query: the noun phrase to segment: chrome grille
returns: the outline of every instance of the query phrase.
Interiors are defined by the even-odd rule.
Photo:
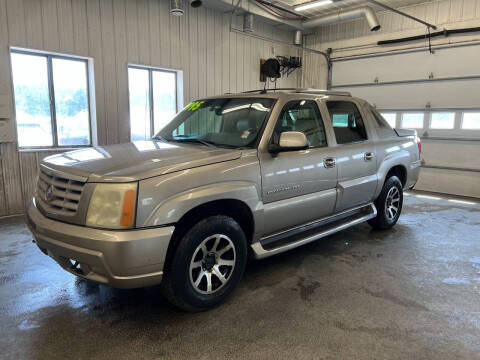
[[[66,216],[72,216],[76,214],[78,208],[85,182],[83,182],[66,177],[67,175],[59,176],[53,173],[49,173],[41,168],[38,177],[36,192],[36,199],[46,211]]]

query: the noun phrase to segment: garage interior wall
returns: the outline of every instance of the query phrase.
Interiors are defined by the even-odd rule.
[[[395,110],[397,114],[397,126],[401,126],[399,116],[407,110],[425,112],[426,116],[434,110],[451,110],[457,112],[455,130],[430,130],[426,120],[424,128],[417,130],[422,139],[424,163],[415,189],[466,196],[480,197],[480,130],[460,130],[461,115],[463,111],[480,111],[480,65],[477,58],[480,53],[480,32],[431,39],[435,54],[428,53],[428,44],[425,40],[392,45],[376,46],[377,41],[427,34],[426,27],[407,18],[387,11],[377,13],[382,27],[380,31],[371,34],[364,19],[320,27],[316,33],[307,36],[306,45],[319,50],[333,49],[332,57],[333,61],[331,84],[332,89],[348,91],[376,105],[379,110]],[[438,30],[480,27],[480,0],[445,0],[404,7],[402,11],[438,26]],[[324,59],[306,54],[303,83],[306,87],[327,87],[327,69]]]
[[[279,55],[298,56],[296,49],[285,45],[265,41],[229,31],[230,14],[225,14],[203,7],[192,9],[185,0],[185,15],[178,17],[170,16],[168,0],[0,0],[0,94],[10,97],[14,117],[9,47],[17,47],[93,58],[94,73],[97,133],[99,145],[129,142],[130,130],[127,80],[127,64],[136,64],[183,70],[183,95],[185,105],[194,99],[217,94],[263,88],[263,83],[259,82],[259,59]],[[1,153],[0,180],[0,216],[22,213],[33,192],[38,165],[41,160],[56,151],[18,151],[17,143],[1,143],[0,148]],[[269,24],[255,21],[255,34],[278,40],[292,41],[293,33],[275,28]],[[297,87],[297,72],[278,82],[279,87]],[[234,20],[237,28],[242,28],[240,17]]]

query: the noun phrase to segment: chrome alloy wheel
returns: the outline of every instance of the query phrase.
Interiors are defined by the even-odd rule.
[[[215,234],[204,239],[196,249],[191,259],[189,270],[190,280],[191,284],[196,291],[203,294],[210,294],[214,293],[223,287],[228,281],[232,274],[235,267],[236,256],[234,244],[228,236],[221,234]]]
[[[399,210],[400,200],[400,192],[397,187],[392,187],[388,192],[386,199],[385,210],[386,216],[388,220],[393,221],[397,215]]]

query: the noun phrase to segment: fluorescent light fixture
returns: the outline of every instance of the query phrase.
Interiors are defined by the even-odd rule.
[[[294,7],[295,12],[296,11],[300,11],[307,10],[313,8],[327,5],[332,3],[334,1],[330,0],[320,0],[318,1],[314,1],[302,4]]]

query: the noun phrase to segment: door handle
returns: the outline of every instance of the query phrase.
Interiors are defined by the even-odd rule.
[[[333,158],[325,158],[323,162],[325,168],[334,168],[336,165],[336,160]]]
[[[371,161],[373,159],[374,155],[374,153],[370,152],[366,152],[364,155],[364,160],[367,161]]]

